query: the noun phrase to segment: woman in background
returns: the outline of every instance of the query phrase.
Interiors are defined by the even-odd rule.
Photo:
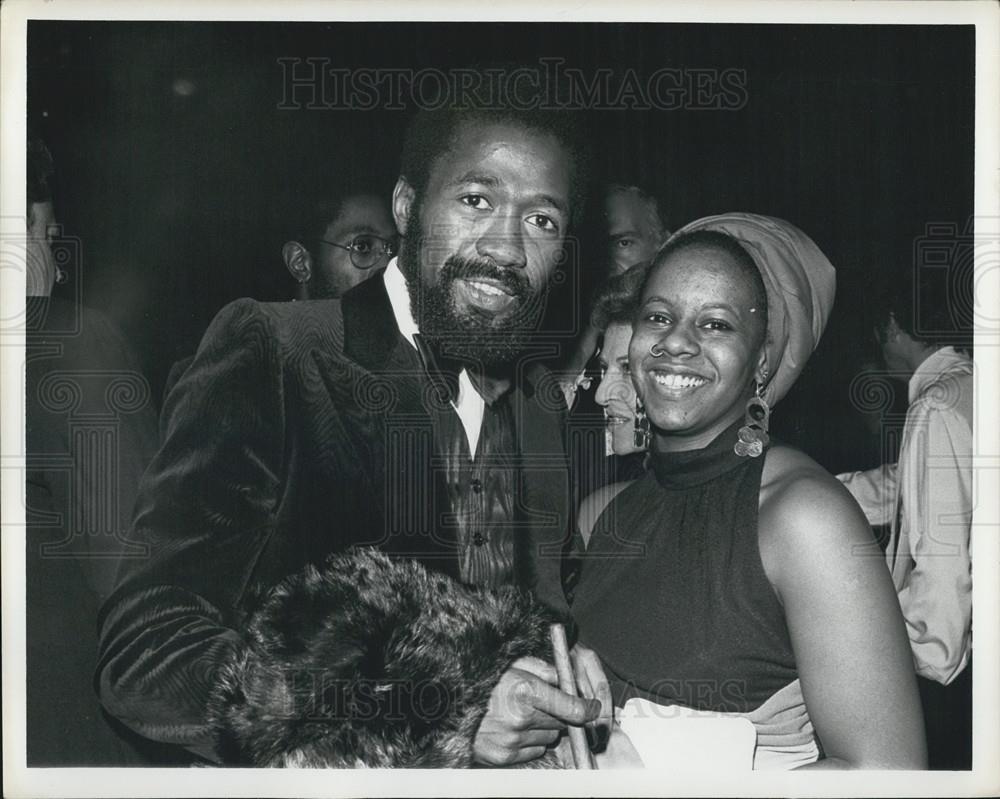
[[[596,515],[619,491],[644,472],[646,453],[644,430],[636,427],[636,394],[628,367],[628,348],[632,333],[632,324],[640,291],[650,264],[645,261],[609,279],[595,297],[591,318],[591,327],[602,335],[598,357],[600,377],[593,400],[604,409],[606,443],[604,467],[606,478],[593,482],[600,487],[580,504],[579,528],[585,542],[589,535]]]
[[[642,289],[627,359],[650,434],[650,470],[619,492],[599,510],[575,592],[573,610],[582,642],[595,649],[604,663],[617,706],[642,701],[747,717],[757,730],[754,768],[924,768],[925,752],[919,705],[907,639],[890,578],[880,559],[856,556],[872,537],[862,513],[840,484],[804,453],[768,440],[769,409],[790,389],[820,337],[834,299],[835,269],[807,236],[787,222],[751,214],[730,214],[698,220],[678,232],[658,253]]]

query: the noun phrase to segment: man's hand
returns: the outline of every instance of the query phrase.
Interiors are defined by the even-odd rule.
[[[492,692],[487,712],[478,730],[473,748],[474,759],[479,763],[494,766],[505,766],[532,760],[544,754],[546,749],[557,741],[561,730],[568,724],[582,725],[597,718],[601,711],[600,701],[589,698],[572,697],[559,689],[555,667],[537,658],[527,657],[518,660],[503,675]]]

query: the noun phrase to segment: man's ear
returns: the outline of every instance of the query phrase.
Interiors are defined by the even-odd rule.
[[[894,314],[890,312],[885,320],[875,325],[874,330],[874,335],[877,342],[880,346],[890,343],[894,344],[898,342],[901,336],[906,334],[905,330],[900,326]]]
[[[393,191],[392,204],[393,215],[397,228],[401,235],[405,236],[411,220],[410,218],[415,196],[415,191],[404,176],[400,176]]]
[[[311,277],[312,265],[311,255],[306,247],[297,241],[287,241],[282,248],[282,256],[288,271],[296,282],[301,284],[309,281]]]
[[[894,341],[898,339],[900,335],[904,333],[903,329],[899,324],[894,314],[890,312],[885,328],[886,332],[886,336],[889,341]]]

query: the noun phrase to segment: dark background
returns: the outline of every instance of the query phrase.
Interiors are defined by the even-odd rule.
[[[366,163],[389,192],[395,175],[406,111],[280,110],[285,78],[278,57],[323,57],[342,67],[457,67],[488,61],[521,61],[534,66],[541,57],[559,57],[588,74],[605,67],[648,75],[662,67],[746,70],[747,102],[740,110],[603,111],[588,118],[609,176],[647,185],[664,198],[671,226],[708,214],[740,209],[787,218],[812,236],[838,269],[838,298],[824,339],[799,383],[771,417],[777,431],[834,470],[867,466],[879,458],[878,443],[850,402],[849,386],[864,357],[875,354],[862,302],[882,284],[919,267],[928,224],[951,226],[961,234],[973,211],[974,115],[974,29],[970,26],[824,26],[688,24],[489,24],[33,22],[28,27],[28,109],[30,122],[45,138],[57,163],[57,213],[67,236],[82,240],[69,288],[119,323],[143,360],[157,396],[171,362],[192,352],[209,321],[226,302],[245,295],[277,299],[290,290],[279,255],[282,209],[301,178]],[[945,289],[966,291],[972,277],[954,270],[942,284],[941,302],[955,303]],[[945,244],[963,240],[945,231]]]

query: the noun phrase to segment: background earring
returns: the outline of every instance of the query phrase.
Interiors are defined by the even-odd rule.
[[[636,399],[634,425],[634,436],[633,443],[636,448],[643,450],[648,449],[651,441],[651,437],[650,424],[641,402],[637,395]]]

